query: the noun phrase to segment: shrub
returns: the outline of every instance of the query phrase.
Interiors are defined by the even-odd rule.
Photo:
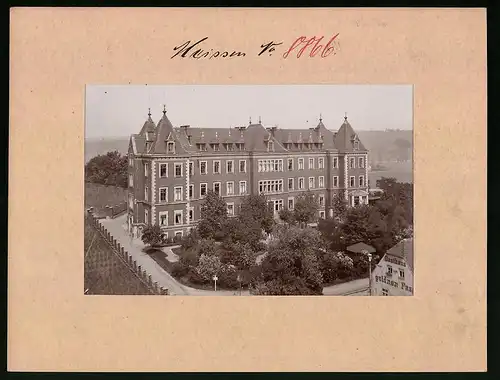
[[[172,275],[177,278],[183,277],[187,275],[188,275],[189,271],[190,271],[189,267],[185,265],[181,262],[177,262],[172,265]]]

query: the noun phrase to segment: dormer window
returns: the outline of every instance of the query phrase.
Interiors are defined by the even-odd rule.
[[[244,150],[244,144],[242,143],[236,143],[236,148],[241,151]]]
[[[359,149],[359,142],[360,141],[356,140],[354,142],[354,149],[357,150]]]
[[[226,143],[225,146],[226,150],[229,151],[233,151],[233,144],[231,143]]]
[[[274,151],[274,142],[272,141],[268,141],[268,151]]]
[[[173,142],[167,142],[167,153],[171,153],[169,154],[175,153],[175,143]]]
[[[146,151],[147,153],[150,149],[151,143],[150,142],[146,142],[145,149],[146,147]]]
[[[146,132],[146,138],[148,141],[152,140],[152,132]]]
[[[215,144],[211,144],[211,147],[213,151],[219,151],[220,149],[219,144],[217,143],[213,143]]]
[[[199,143],[201,144],[197,144],[197,147],[199,151],[205,151],[207,150],[206,145],[205,143]]]

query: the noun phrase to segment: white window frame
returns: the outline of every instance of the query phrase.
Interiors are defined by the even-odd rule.
[[[309,177],[308,180],[308,189],[315,189],[315,177]],[[311,179],[312,181],[312,187],[311,184]]]
[[[324,169],[324,159],[325,158],[322,157],[318,158],[318,169]]]
[[[271,180],[262,180],[258,181],[258,185],[259,193],[264,194],[279,194],[283,193],[283,179],[273,179]]]
[[[216,192],[217,193],[215,190],[215,185],[218,184],[219,186],[219,190],[218,195],[221,196],[221,182],[219,181],[215,181],[214,183],[213,181],[212,191]]]
[[[287,182],[288,190],[289,191],[291,191],[295,190],[294,183],[294,178],[288,178]],[[290,180],[292,185],[290,188]]]
[[[159,163],[159,178],[167,178],[168,176],[168,163]],[[165,175],[162,175],[162,167],[165,167]]]
[[[200,183],[199,187],[200,193],[199,191],[200,197],[200,198],[204,198],[206,195],[208,191],[208,183]],[[202,194],[202,186],[205,185],[205,194]]]
[[[145,190],[144,197],[145,201],[149,201],[149,187],[147,186],[145,186]]]
[[[188,193],[189,199],[194,199],[195,197],[195,193],[194,184],[190,184],[188,189]]]
[[[298,158],[298,170],[304,170],[304,158]]]
[[[188,216],[189,214],[189,221],[192,222],[196,219],[195,218],[194,207],[192,206],[193,207],[189,207],[188,212],[189,212]],[[191,212],[193,217],[191,219]]]
[[[405,277],[405,273],[403,269],[399,269],[399,278],[404,279]]]
[[[350,176],[349,181],[349,187],[354,188],[352,187],[356,187],[356,185],[355,181],[356,177],[354,176]],[[352,186],[351,183],[354,183]]]
[[[163,212],[159,212],[159,223],[160,227],[167,226],[168,226],[168,211],[161,211]],[[162,216],[165,216],[165,220],[166,222],[165,224],[161,224],[162,218]]]
[[[294,210],[294,197],[288,197],[287,202],[287,209],[290,210]],[[290,201],[292,201],[291,204],[292,202],[292,206],[290,209]]]
[[[247,181],[239,181],[239,195],[246,195],[247,191]],[[241,187],[243,183],[244,185],[244,190],[246,191],[242,192],[241,190]]]
[[[365,157],[358,157],[358,167],[360,168],[364,168],[365,166]]]
[[[129,187],[133,187],[134,186],[133,175],[134,174],[129,174]]]
[[[168,187],[160,187],[158,190],[158,195],[159,203],[168,203]],[[161,198],[161,194],[162,190],[165,190],[165,200],[162,200]]]
[[[189,174],[190,176],[194,175],[194,165],[193,161],[190,161],[188,166]]]
[[[334,169],[338,169],[339,165],[339,158],[337,157],[333,157],[333,167]]]
[[[382,296],[389,296],[389,292],[387,288],[382,288]]]
[[[320,207],[324,207],[325,205],[325,198],[324,194],[319,194],[318,197],[318,204]]]
[[[174,237],[178,235],[179,233],[182,239],[183,236],[183,231],[181,230],[176,231],[174,233]]]
[[[226,195],[229,196],[233,196],[235,195],[234,188],[234,181],[227,181],[226,184]],[[232,185],[232,191],[233,192],[229,193],[229,186]]]
[[[356,167],[356,161],[355,157],[350,157],[349,160],[349,169],[355,169]]]
[[[332,187],[334,188],[338,188],[339,186],[339,176],[333,176]],[[336,184],[334,183],[337,182]]]
[[[239,172],[242,173],[246,173],[247,171],[247,160],[239,160]],[[241,163],[244,163],[244,169],[242,172],[241,167]]]
[[[308,160],[308,168],[309,170],[314,169],[315,169],[314,160],[315,159],[310,157]]]
[[[144,162],[144,176],[147,177],[148,177],[149,168],[149,164],[148,162]]]
[[[303,177],[299,177],[298,180],[298,190],[304,190],[305,188],[305,178]],[[302,179],[302,188],[300,185]]]
[[[318,188],[322,188],[321,189],[325,188],[325,183],[324,176],[319,176],[318,179]]]
[[[235,214],[235,209],[234,202],[228,202],[230,203],[226,203],[226,207],[227,215],[230,216],[234,216]],[[229,213],[229,206],[232,206],[232,213]]]
[[[168,142],[167,143],[167,154],[175,154],[175,142],[170,141]],[[170,149],[171,145],[174,148]]]
[[[183,165],[184,164],[176,162],[178,163],[174,163],[174,178],[182,178],[183,176]],[[177,170],[176,170],[180,165],[180,175],[177,175]]]
[[[226,173],[229,174],[234,174],[235,170],[234,165],[234,160],[226,160]],[[229,163],[231,163],[232,170],[231,171],[227,170],[229,169]]]
[[[292,171],[294,170],[294,159],[292,158],[288,158],[287,161],[287,170]],[[290,162],[291,164],[291,169],[290,166]]]
[[[274,151],[274,142],[272,140],[268,141],[268,143],[267,150],[270,151]]]
[[[213,170],[213,174],[221,174],[221,161],[219,160],[214,160],[212,166]],[[215,167],[216,163],[218,163],[219,171],[217,172],[215,171]]]
[[[358,179],[359,188],[360,187],[364,187],[365,185],[364,176],[362,175],[360,175]]]
[[[322,210],[320,211],[319,212],[319,218],[324,219],[325,219],[325,212],[326,211]]]
[[[175,186],[174,189],[174,202],[179,202],[183,201],[183,187],[181,186]],[[180,199],[177,199],[177,190],[180,189]]]
[[[208,170],[208,162],[206,161],[200,161],[200,174],[202,175],[206,175],[208,171],[207,168]],[[203,173],[202,169],[203,165],[202,166],[203,162],[205,165],[205,169]]]
[[[183,210],[174,210],[174,219],[173,221],[175,226],[183,225],[184,219],[184,217]],[[179,215],[180,213],[181,219],[180,217],[181,223],[176,223],[176,216]]]

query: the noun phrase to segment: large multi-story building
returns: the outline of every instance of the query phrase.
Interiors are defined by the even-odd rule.
[[[310,189],[317,197],[320,206],[317,217],[322,218],[333,214],[331,203],[334,195],[338,194],[346,199],[351,206],[368,202],[368,153],[346,118],[336,133],[326,128],[321,119],[316,127],[307,129],[285,129],[263,126],[261,122],[233,128],[197,128],[187,125],[174,127],[168,118],[164,107],[162,117],[156,126],[150,114],[139,133],[131,136],[129,145],[128,212],[129,231],[137,233],[147,224],[158,224],[169,236],[182,235],[199,220],[203,198],[210,188],[222,196],[226,202],[229,215],[235,215],[243,197],[248,194],[264,193],[273,206],[276,213],[283,208],[293,209],[296,196]]]

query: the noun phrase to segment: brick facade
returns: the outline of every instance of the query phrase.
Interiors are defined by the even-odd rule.
[[[161,119],[156,126],[150,116],[139,133],[131,136],[129,146],[129,230],[137,233],[147,224],[158,224],[171,237],[177,234],[184,234],[199,220],[203,197],[201,193],[208,189],[217,189],[235,215],[244,195],[264,192],[275,209],[293,207],[296,197],[302,192],[310,189],[317,195],[320,206],[318,217],[332,216],[331,205],[332,197],[338,194],[345,197],[351,205],[368,202],[368,152],[359,140],[346,118],[337,133],[327,130],[321,120],[316,128],[294,130],[267,128],[260,123],[236,128],[193,128],[189,126],[174,127],[168,120],[165,109]]]

